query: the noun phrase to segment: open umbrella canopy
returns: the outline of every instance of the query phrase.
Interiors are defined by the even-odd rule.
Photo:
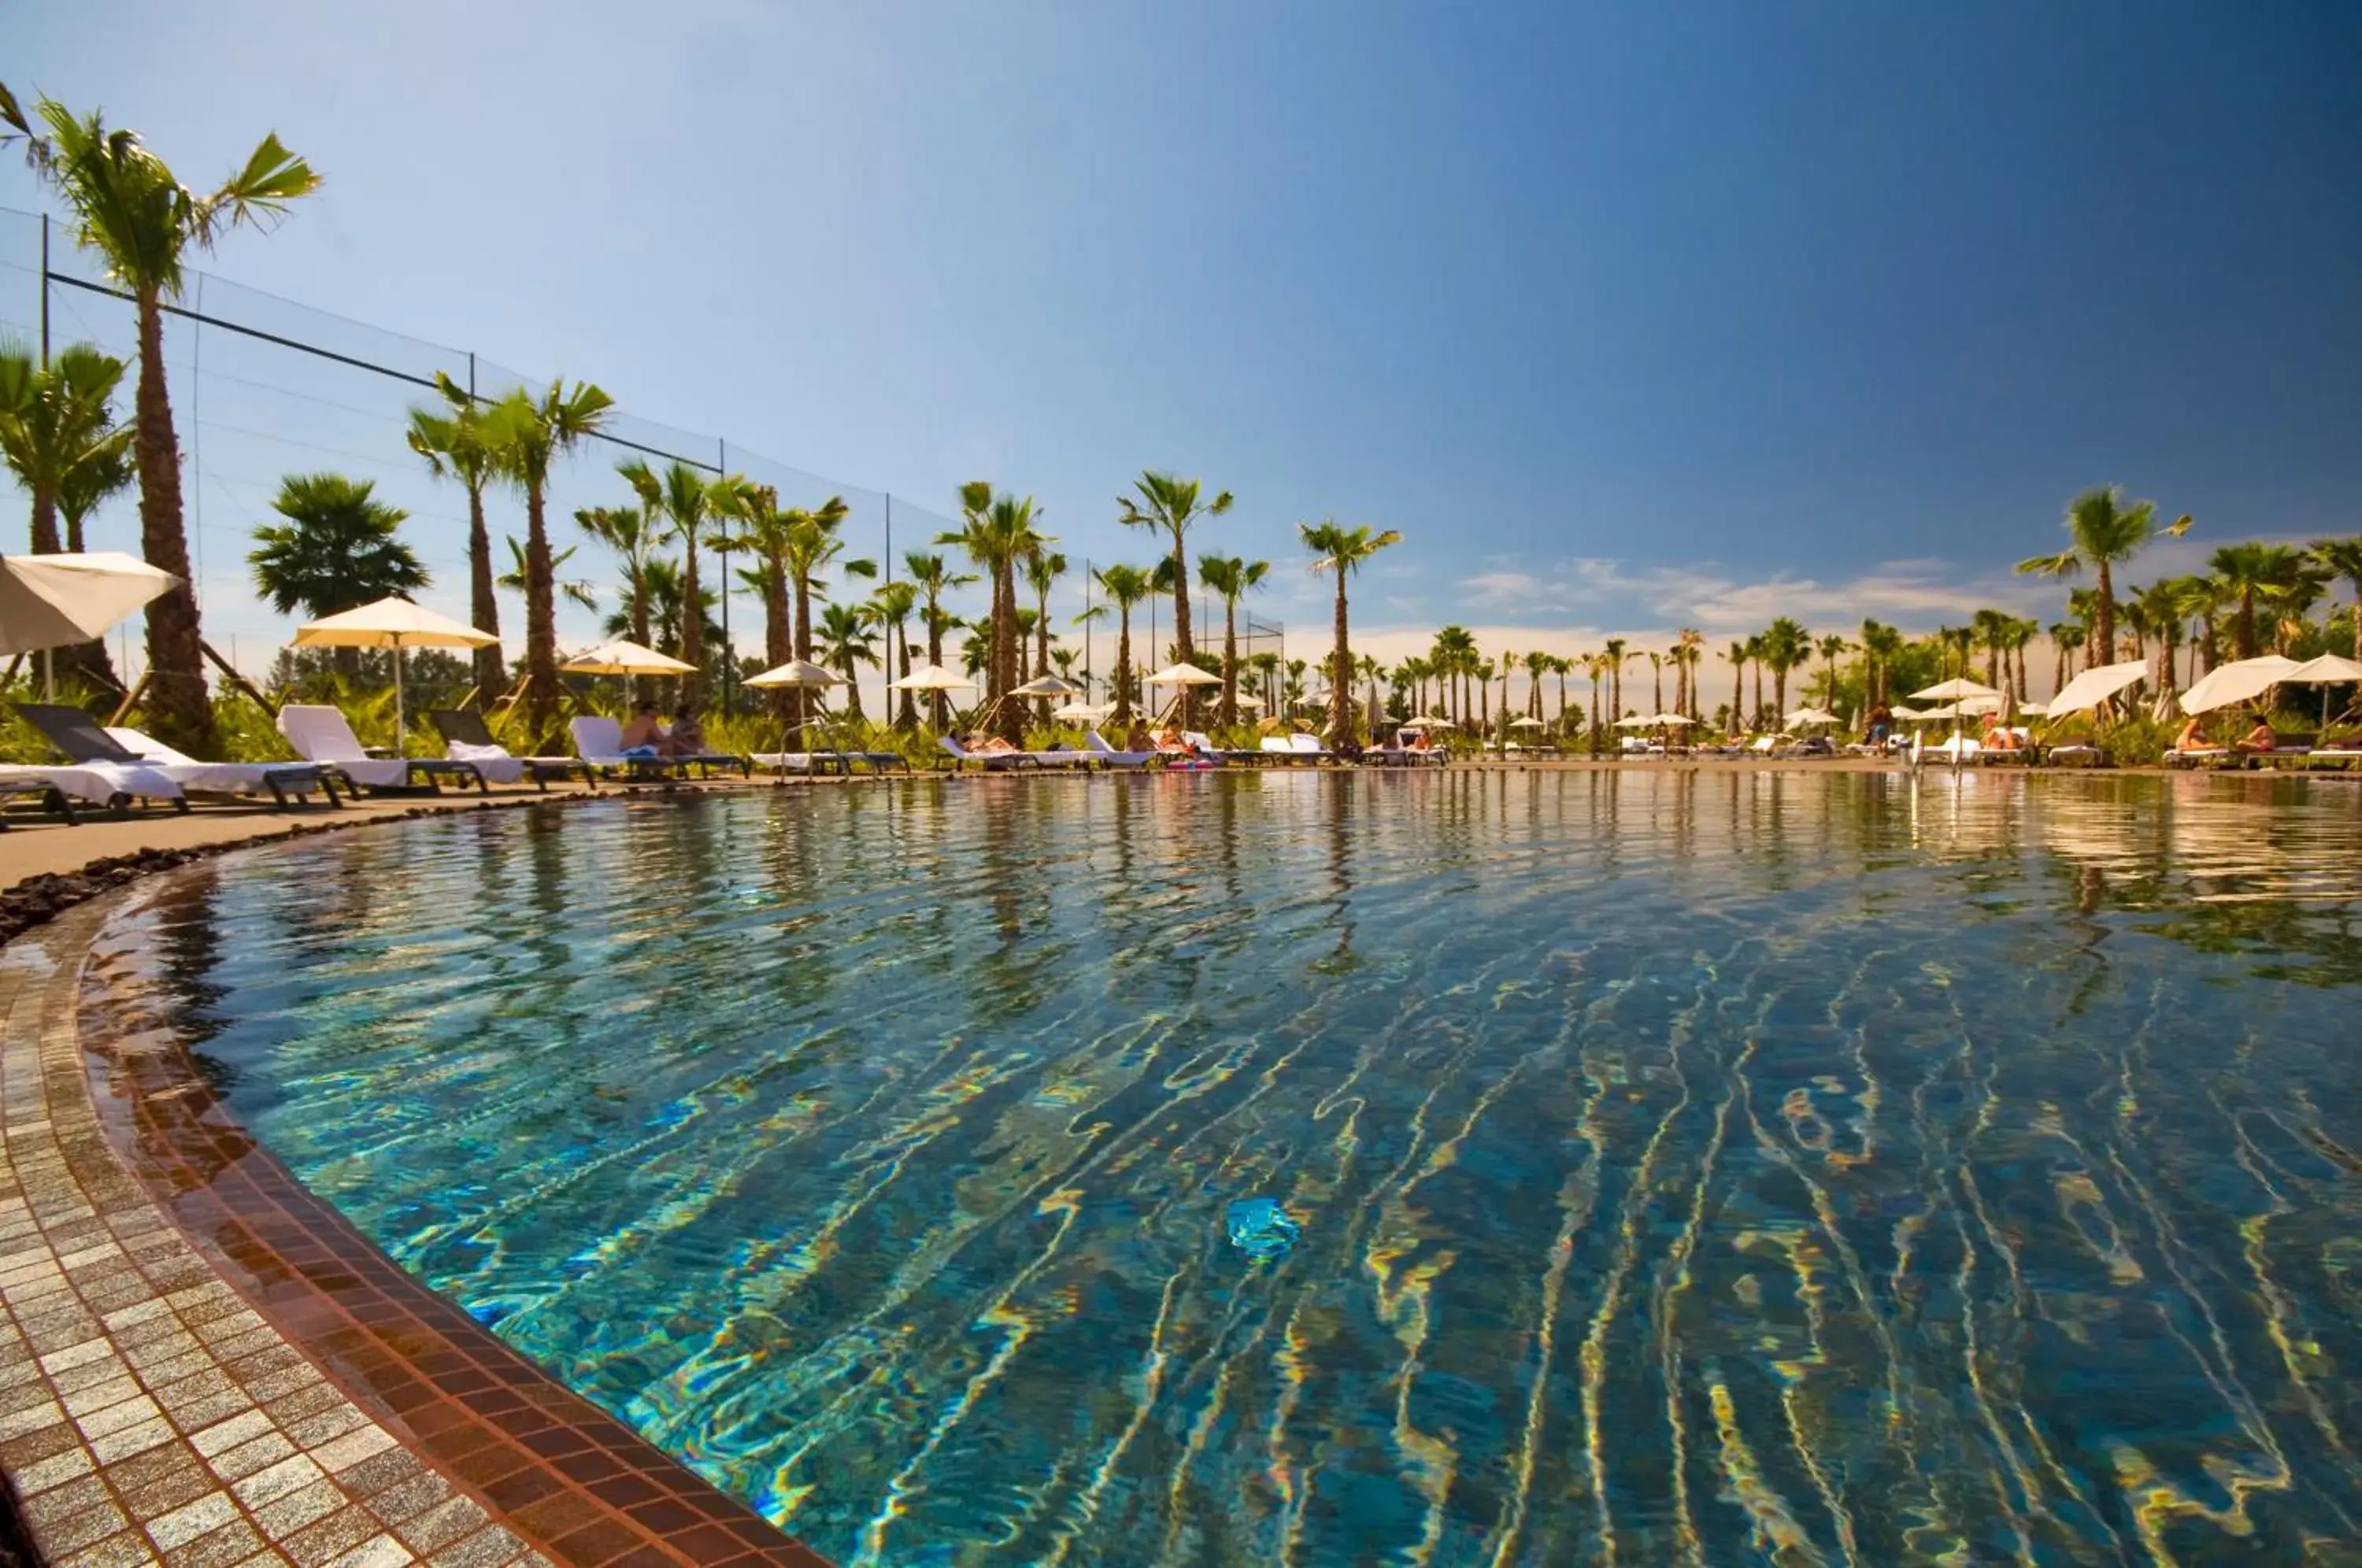
[[[794,689],[815,688],[844,683],[843,677],[819,665],[800,659],[791,659],[786,663],[746,679],[742,684],[747,687],[761,689]]]
[[[0,654],[18,654],[85,642],[98,637],[142,606],[173,587],[179,579],[120,551],[22,555],[0,557]]]
[[[1509,728],[1526,730],[1547,728],[1547,722],[1529,716],[1521,716],[1511,721]]]
[[[2334,684],[2362,681],[2362,663],[2334,655],[2323,655],[2301,664],[2283,678],[2287,682],[2303,684]]]
[[[1010,694],[1018,696],[1069,696],[1080,693],[1083,689],[1055,675],[1043,675],[1012,689]]]
[[[2276,684],[2288,680],[2291,673],[2300,668],[2297,662],[2274,654],[2218,666],[2180,695],[2180,703],[2185,714],[2195,715],[2252,700]]]
[[[1097,705],[1082,702],[1068,702],[1053,711],[1053,717],[1062,721],[1087,723],[1098,723],[1106,717],[1110,709],[1105,705]]]
[[[1893,705],[1890,711],[1895,719],[1906,721],[1914,721],[1934,716],[1931,711],[1914,709],[1907,705]]]
[[[1674,712],[1659,712],[1646,720],[1650,724],[1657,726],[1687,726],[1694,722],[1686,715]]]
[[[496,636],[421,607],[400,596],[391,596],[299,626],[293,640],[298,646],[413,648],[417,647],[478,647],[498,642]]]
[[[1998,713],[2001,708],[2001,701],[1997,693],[1980,697],[1970,697],[1924,710],[1910,712],[1897,710],[1898,716],[1906,716],[1915,721],[1940,719],[1953,719]]]
[[[1617,728],[1638,730],[1657,727],[1659,721],[1654,715],[1640,715],[1637,714],[1617,721],[1614,726]]]
[[[1220,684],[1222,678],[1190,663],[1180,662],[1144,677],[1147,684],[1188,686]]]
[[[1429,714],[1421,714],[1404,721],[1402,727],[1408,729],[1451,729],[1456,727],[1452,721],[1443,717]]]
[[[1236,699],[1236,705],[1242,710],[1261,712],[1264,706],[1263,700],[1249,694],[1240,694]]]
[[[889,683],[889,690],[919,691],[925,690],[945,690],[973,687],[975,682],[936,664],[927,664],[917,668],[908,675]]]
[[[570,673],[621,676],[657,676],[695,673],[695,666],[628,640],[619,639],[602,643],[564,662],[560,668]]]
[[[1970,679],[1955,678],[1911,693],[1911,701],[1948,701],[1976,698],[1999,698],[2001,694],[1996,689]]]
[[[2085,669],[2074,677],[2054,695],[2044,709],[2049,717],[2059,717],[2091,709],[2154,673],[2147,660],[2132,660]],[[2033,704],[2025,704],[2026,711],[2033,712]]]
[[[1790,712],[1786,716],[1785,723],[1790,725],[1833,724],[1840,722],[1838,715],[1825,709],[1808,706]]]

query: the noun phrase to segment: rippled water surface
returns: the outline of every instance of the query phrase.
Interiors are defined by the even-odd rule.
[[[146,907],[184,1021],[252,1129],[404,1264],[587,1394],[842,1563],[2346,1562],[2362,1526],[2362,789],[2326,781],[1634,772],[923,781],[449,818],[213,866],[163,886]],[[1290,1252],[1258,1261],[1224,1233],[1230,1204],[1274,1197],[1302,1226]]]

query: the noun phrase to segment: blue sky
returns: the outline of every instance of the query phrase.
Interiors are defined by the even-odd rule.
[[[221,277],[519,368],[596,378],[636,414],[942,513],[966,478],[1035,493],[1072,557],[1145,559],[1148,541],[1114,525],[1114,498],[1142,466],[1198,474],[1239,497],[1204,543],[1280,564],[1264,609],[1317,637],[1325,588],[1298,570],[1293,523],[1329,515],[1402,529],[1407,541],[1359,585],[1357,622],[1385,656],[1457,619],[1496,641],[1567,649],[1691,623],[1722,636],[1789,612],[1825,630],[1876,614],[1924,628],[1987,601],[2051,611],[2057,590],[2008,578],[2010,561],[2052,547],[2070,492],[2114,480],[2199,525],[2154,570],[2226,538],[2356,531],[2362,482],[2362,10],[2344,4],[1638,5],[721,5],[19,7],[0,24],[8,82],[136,125],[186,177],[209,180],[274,127],[329,182],[277,234],[235,237],[211,266]],[[279,471],[327,465],[371,476],[406,506],[457,603],[457,502],[419,478],[396,443],[401,389],[336,381],[206,338],[198,387],[207,612],[254,663],[284,624],[245,600],[237,556]],[[83,298],[57,333],[119,334],[106,304]],[[614,497],[596,457],[571,477],[569,504]],[[23,271],[0,275],[0,318],[31,319]],[[0,171],[0,204],[43,204],[15,163]],[[879,508],[862,497],[857,538],[874,551]]]

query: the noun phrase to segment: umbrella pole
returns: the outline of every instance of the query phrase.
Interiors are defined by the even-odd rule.
[[[54,670],[54,655],[52,649],[45,648],[41,650],[44,677],[44,702],[55,703]]]
[[[396,697],[396,715],[395,755],[398,759],[406,756],[404,711],[403,670],[403,649],[397,636],[392,646],[394,659],[394,679]]]

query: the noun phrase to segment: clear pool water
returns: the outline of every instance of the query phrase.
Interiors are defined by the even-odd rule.
[[[2362,789],[2322,781],[1632,772],[1221,777],[889,783],[426,821],[188,873],[145,907],[183,1021],[251,1128],[403,1264],[579,1388],[842,1563],[2286,1562],[2346,1561],[2362,1525]],[[1275,1198],[1300,1229],[1268,1258],[1232,1244],[1225,1214]]]

